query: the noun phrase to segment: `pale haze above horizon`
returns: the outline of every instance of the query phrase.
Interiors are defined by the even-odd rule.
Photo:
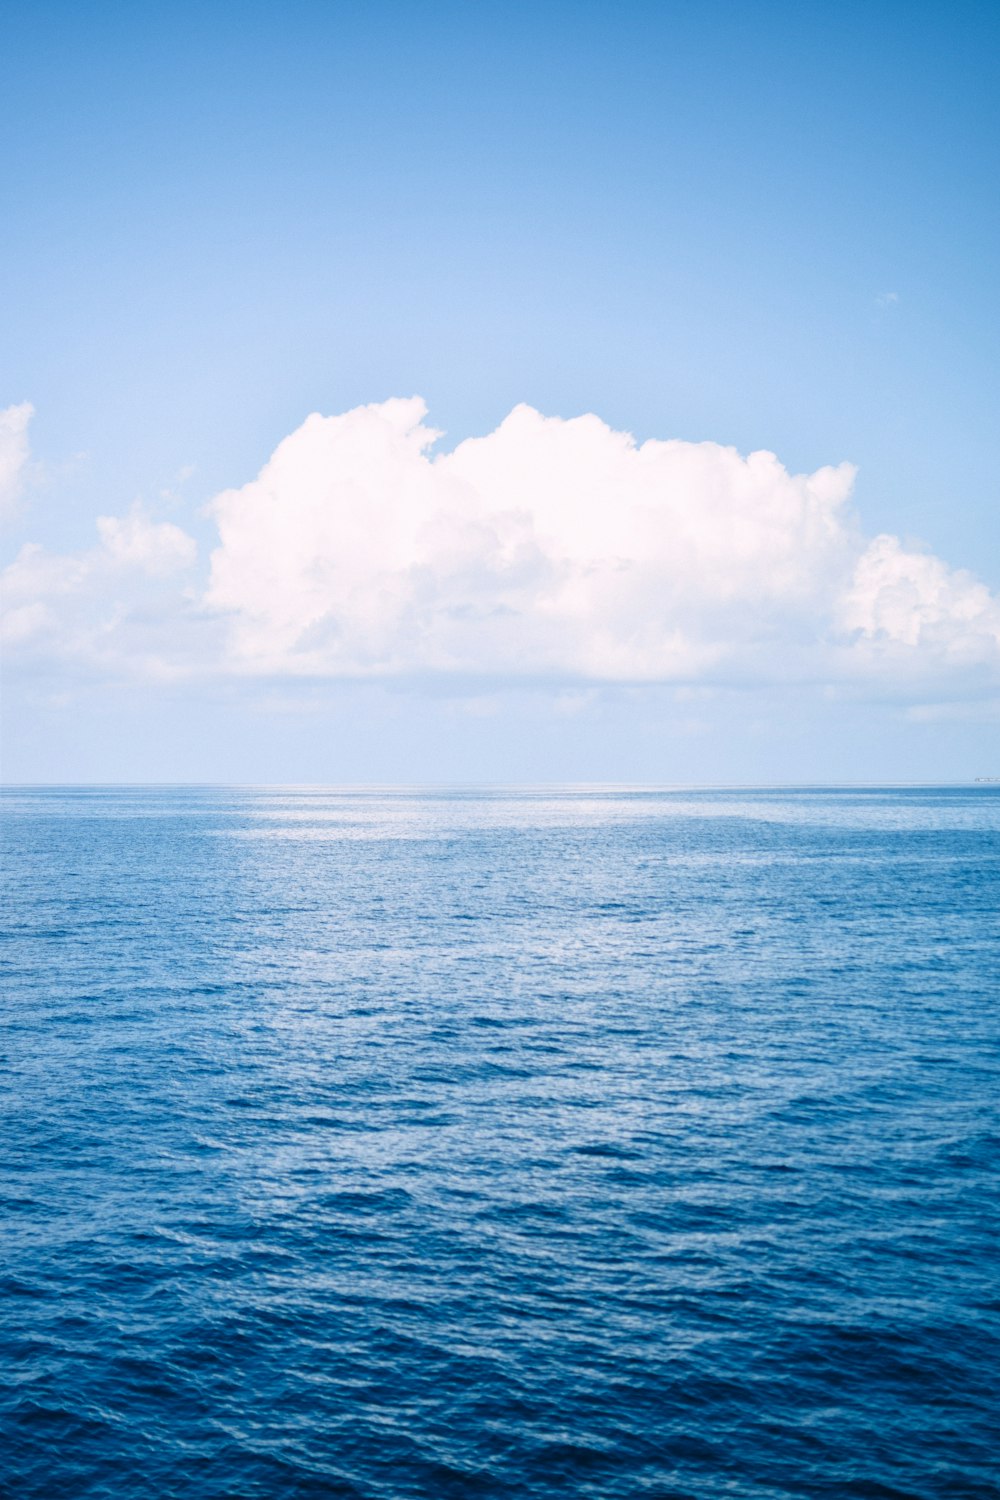
[[[9,782],[957,782],[1000,775],[1000,506],[997,11],[989,6],[595,5],[223,5],[40,5],[5,19],[0,453],[4,779]]]

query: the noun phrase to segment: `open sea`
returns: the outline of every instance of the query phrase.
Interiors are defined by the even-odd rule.
[[[1000,786],[962,789],[721,791],[510,790],[445,792],[187,788],[10,789],[3,795],[4,971],[0,1103],[0,1494],[12,1500],[449,1500],[457,1498],[986,1500],[1000,1489]]]

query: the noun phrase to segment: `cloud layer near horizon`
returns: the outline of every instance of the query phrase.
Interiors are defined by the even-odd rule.
[[[848,464],[791,475],[773,454],[677,440],[637,443],[591,415],[563,421],[520,405],[491,433],[437,455],[423,402],[415,398],[362,407],[334,417],[311,416],[279,446],[254,481],[216,496],[207,507],[219,530],[206,578],[199,579],[194,538],[134,507],[126,517],[98,519],[99,544],[85,553],[56,557],[26,546],[4,576],[8,650],[72,660],[88,670],[179,676],[198,673],[357,679],[422,677],[607,682],[873,681],[923,691],[962,679],[970,691],[995,690],[1000,666],[1000,602],[969,574],[887,536],[865,540],[849,505],[855,470]]]

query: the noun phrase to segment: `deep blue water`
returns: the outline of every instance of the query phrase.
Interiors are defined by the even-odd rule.
[[[2,1492],[4,1496],[264,1500],[273,1497],[871,1497],[996,1497],[1000,1448],[1000,787],[959,791],[337,793],[326,790],[11,790],[3,799],[5,918],[2,1074]]]

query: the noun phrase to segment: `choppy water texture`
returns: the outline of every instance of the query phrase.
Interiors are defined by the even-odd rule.
[[[998,1489],[1000,1057],[1000,789],[877,792],[376,794],[198,789],[12,791],[4,798],[4,862],[8,885],[2,1093],[3,1495],[204,1500],[336,1497],[987,1497]]]

